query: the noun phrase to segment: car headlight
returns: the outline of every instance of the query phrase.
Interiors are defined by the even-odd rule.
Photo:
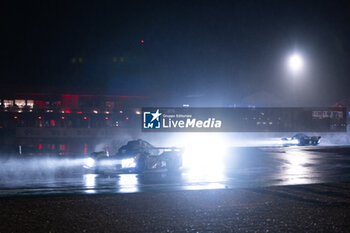
[[[293,144],[299,144],[299,140],[297,139],[292,139],[291,142]]]
[[[84,159],[84,168],[90,168],[94,166],[95,164],[95,160],[93,158],[89,157],[89,158]]]
[[[134,158],[130,158],[128,159],[123,159],[121,162],[122,169],[123,168],[134,168],[136,167],[136,163]]]

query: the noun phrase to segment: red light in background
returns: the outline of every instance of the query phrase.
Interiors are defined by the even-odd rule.
[[[39,107],[39,109],[45,109],[46,108],[46,104],[45,101],[41,100],[34,100],[34,105]]]
[[[106,120],[108,120],[110,118],[106,116],[105,119]]]
[[[61,119],[64,120],[65,118],[66,117],[62,116]]]
[[[144,40],[139,41],[143,44],[144,42]]]
[[[15,116],[12,118],[17,119],[18,119],[18,116]]]
[[[65,151],[65,144],[62,145],[62,150]]]
[[[63,112],[67,113],[71,113],[71,111],[70,110],[66,110]]]
[[[77,114],[82,114],[82,112],[77,112]]]
[[[55,120],[50,120],[50,125],[54,127],[55,125]]]
[[[62,106],[66,113],[70,113],[72,109],[73,110],[78,110],[79,108],[79,95],[63,94],[61,98],[62,98]],[[67,111],[69,112],[66,112]]]
[[[42,118],[42,116],[38,116],[38,119],[41,120]]]
[[[88,154],[87,153],[87,144],[84,144],[84,155]]]
[[[39,144],[39,150],[43,149],[42,148],[42,144]]]
[[[129,117],[125,117],[126,120],[129,120]]]
[[[86,120],[87,118],[88,117],[84,116],[83,119]]]

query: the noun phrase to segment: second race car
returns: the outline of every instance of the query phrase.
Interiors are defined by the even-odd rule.
[[[290,138],[288,138],[286,137],[281,139],[282,141],[283,146],[289,146],[296,145],[300,146],[313,145],[317,145],[321,142],[320,141],[321,136],[308,136],[305,134],[299,133]]]

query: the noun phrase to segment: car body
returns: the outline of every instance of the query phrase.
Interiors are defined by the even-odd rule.
[[[116,154],[111,156],[107,153],[102,151],[92,153],[90,157],[85,160],[84,167],[89,170],[98,173],[114,172],[121,173],[141,173],[149,171],[169,171],[167,172],[178,171],[182,165],[182,151],[180,148],[170,147],[156,147],[143,140],[139,139],[137,140],[130,141],[125,145],[119,148]]]
[[[294,137],[288,138],[286,137],[281,139],[283,146],[289,146],[296,145],[300,146],[313,145],[317,145],[321,142],[320,141],[321,136],[306,136],[308,135],[301,133],[299,133],[293,136]]]

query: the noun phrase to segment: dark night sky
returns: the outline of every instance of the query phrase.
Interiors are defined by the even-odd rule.
[[[306,61],[305,69],[296,84],[300,98],[307,103],[316,104],[338,100],[350,96],[348,92],[350,85],[350,6],[344,1],[168,1],[119,1],[28,1],[24,3],[13,1],[1,1],[1,67],[0,72],[2,85],[47,86],[73,86],[119,88],[139,90],[158,90],[164,93],[168,90],[184,95],[209,95],[215,98],[239,99],[257,92],[264,91],[282,97],[290,94],[290,75],[285,66],[285,59],[292,51],[299,51]],[[82,64],[72,63],[73,57],[83,58]],[[124,62],[113,62],[113,57],[124,57]]]

